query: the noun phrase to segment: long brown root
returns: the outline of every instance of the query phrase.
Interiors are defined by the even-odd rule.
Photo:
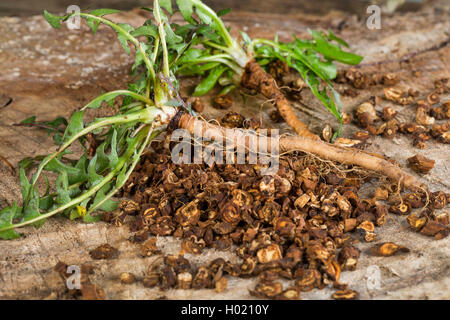
[[[277,86],[275,79],[270,74],[266,73],[256,61],[251,60],[245,67],[241,80],[241,85],[246,88],[255,90],[260,93],[265,97],[274,101],[275,105],[283,118],[289,126],[293,128],[299,136],[307,137],[314,140],[319,140],[319,137],[308,130],[307,126],[296,116],[286,98]]]
[[[298,136],[292,137],[282,137],[279,141],[279,152],[282,153],[296,151],[300,151],[312,154],[324,160],[329,160],[338,162],[343,164],[356,165],[368,170],[376,172],[388,177],[407,188],[414,191],[427,189],[423,184],[422,184],[412,175],[386,160],[380,156],[367,153],[358,149],[336,146],[322,141],[312,140],[308,138]],[[218,140],[231,139],[226,134],[225,129],[195,118],[187,114],[183,114],[173,119],[176,123],[173,127],[183,128],[191,134],[209,139]],[[232,137],[234,146],[238,147],[238,143],[242,143],[237,137]],[[251,149],[250,139],[245,139],[245,146],[249,149]],[[248,132],[249,136],[255,133]],[[270,150],[270,142],[267,150]],[[251,151],[256,152],[259,150],[252,150]]]

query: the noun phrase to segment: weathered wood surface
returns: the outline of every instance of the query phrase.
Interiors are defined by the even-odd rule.
[[[122,88],[128,79],[127,71],[131,60],[122,50],[113,33],[102,27],[94,37],[86,27],[76,31],[51,29],[41,16],[25,18],[0,18],[0,139],[0,154],[15,166],[23,157],[44,154],[53,150],[51,139],[40,130],[12,126],[16,122],[35,114],[39,120],[48,120],[60,115],[67,116],[102,91]],[[102,223],[87,225],[57,217],[51,219],[39,230],[25,228],[25,238],[0,242],[0,298],[66,298],[64,283],[52,269],[58,260],[79,265],[88,262],[98,267],[93,281],[105,290],[109,299],[153,299],[163,295],[172,299],[251,299],[247,289],[254,287],[254,280],[229,279],[229,290],[219,294],[211,290],[194,291],[146,289],[139,283],[127,286],[119,284],[118,277],[121,272],[128,271],[142,277],[154,258],[139,258],[138,247],[127,240],[130,234],[126,227],[118,228]],[[316,16],[233,12],[227,19],[234,32],[240,28],[252,36],[273,37],[277,31],[281,39],[288,40],[293,32],[300,37],[305,36],[307,27],[333,29],[337,34],[350,42],[352,49],[365,57],[361,67],[364,72],[372,73],[395,72],[401,79],[399,86],[416,88],[424,95],[433,88],[433,80],[450,76],[449,16],[443,0],[420,12],[383,17],[381,30],[367,30],[365,22],[347,14],[335,13],[322,17]],[[362,298],[400,299],[450,298],[450,239],[435,241],[409,231],[404,218],[389,216],[388,223],[377,231],[377,241],[391,241],[410,247],[411,253],[403,256],[383,258],[369,257],[364,251],[369,245],[360,243],[363,252],[357,271],[343,273],[342,280],[360,292]],[[432,142],[425,151],[412,148],[411,139],[399,136],[392,141],[377,137],[371,139],[369,150],[379,152],[395,159],[405,167],[405,159],[419,152],[437,161],[436,165],[429,175],[420,178],[429,184],[432,190],[450,191],[450,147]],[[334,124],[334,120],[309,93],[305,92],[301,103],[295,102],[296,112],[316,131],[326,122]],[[17,174],[13,175],[5,164],[0,161],[0,208],[21,198]],[[247,98],[244,108],[241,97],[236,93],[233,109],[249,116],[258,111],[267,126],[275,126],[268,117],[271,106],[259,97]],[[91,261],[88,252],[105,241],[121,250],[117,259],[106,261]],[[371,96],[381,94],[383,87],[371,87],[354,98],[342,97],[344,109],[348,112]],[[198,262],[208,261],[217,256],[235,259],[233,253],[210,250],[200,256],[188,258]],[[171,238],[159,238],[158,243],[165,252],[177,253],[180,249],[179,242]],[[138,25],[144,18],[136,10],[118,15],[114,19]],[[372,289],[366,285],[374,265],[381,271],[381,287]],[[304,299],[330,298],[332,289],[301,294]],[[400,119],[412,118],[415,108],[394,106],[400,113]],[[220,112],[208,106],[205,113],[206,118],[220,117]],[[183,82],[184,91],[189,92],[196,80],[187,78]],[[351,125],[345,127],[344,136],[358,129]],[[412,77],[412,71],[421,71],[421,78]],[[204,97],[204,101],[209,105],[210,97]],[[282,123],[280,129],[289,130]]]

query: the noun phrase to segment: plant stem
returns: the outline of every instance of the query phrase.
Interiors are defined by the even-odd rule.
[[[229,48],[222,46],[210,41],[204,41],[203,43],[216,49],[222,50],[223,51],[229,53]]]
[[[116,31],[124,35],[129,41],[133,43],[136,48],[141,54],[153,81],[155,80],[156,76],[153,66],[151,62],[148,58],[145,51],[142,47],[139,41],[122,28],[116,24],[106,19],[93,15],[86,13],[75,13],[72,15],[78,15],[82,17],[89,18],[100,22],[110,27]]]
[[[224,41],[228,48],[224,50],[225,48],[221,46],[216,45],[216,48],[222,47],[220,49],[230,54],[238,65],[243,69],[247,63],[251,58],[246,54],[242,48],[230,34],[222,21],[213,10],[204,4],[199,0],[192,0],[192,1],[196,7],[201,9],[203,13],[209,16],[214,22],[218,32],[222,37]]]
[[[155,19],[158,27],[163,53],[163,74],[167,77],[171,76],[170,75],[169,65],[168,60],[168,55],[167,46],[165,38],[164,23],[161,19],[160,9],[159,2],[158,0],[154,0],[154,9],[153,7]],[[170,28],[170,24],[168,27]]]
[[[232,61],[233,59],[230,55],[226,54],[216,54],[218,55],[209,56],[185,61],[184,64],[178,69],[181,70],[189,66],[189,65],[202,63],[211,62],[218,62],[226,65],[236,73],[240,75],[242,75],[243,71],[243,69]]]
[[[213,20],[216,25],[218,29],[217,31],[220,33],[223,39],[227,45],[230,48],[235,46],[235,42],[234,40],[229,33],[223,22],[212,9],[207,6],[200,1],[198,0],[192,0],[192,1],[196,7],[203,9],[201,10],[206,14]]]
[[[97,101],[101,101],[105,100],[105,98],[111,95],[124,95],[129,96],[137,100],[141,101],[150,106],[154,105],[154,102],[149,98],[128,90],[116,90],[104,94],[99,96],[80,109],[82,111],[86,109],[91,105]]]

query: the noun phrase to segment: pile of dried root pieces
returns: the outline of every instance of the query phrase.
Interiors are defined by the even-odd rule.
[[[437,240],[449,235],[449,216],[441,211],[450,200],[450,195],[443,192],[401,194],[397,186],[381,180],[372,197],[361,198],[359,194],[364,183],[374,178],[358,168],[331,165],[301,153],[292,153],[281,157],[278,174],[274,176],[261,176],[261,165],[219,165],[193,164],[177,165],[172,162],[170,151],[174,144],[167,139],[152,144],[152,151],[144,155],[123,190],[119,215],[105,216],[105,220],[120,225],[128,225],[134,235],[132,240],[140,245],[144,257],[161,254],[156,245],[156,236],[172,236],[182,240],[180,255],[165,255],[162,263],[150,270],[142,280],[145,287],[192,289],[209,288],[221,292],[227,289],[227,276],[247,278],[258,277],[258,284],[250,293],[259,298],[282,299],[299,299],[301,292],[332,286],[336,289],[333,299],[355,299],[359,294],[340,281],[341,270],[356,270],[360,251],[355,245],[358,241],[372,242],[376,237],[375,228],[383,226],[389,213],[405,215],[412,229]],[[203,266],[195,267],[184,257],[183,253],[200,254],[207,248],[232,251],[242,260],[237,264],[219,258]],[[409,250],[393,243],[387,242],[371,247],[372,254],[386,256]],[[283,289],[280,278],[292,280],[292,286]],[[421,208],[418,215],[411,213],[413,208]]]

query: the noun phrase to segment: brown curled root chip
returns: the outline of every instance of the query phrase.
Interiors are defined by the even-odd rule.
[[[228,282],[226,277],[222,276],[215,282],[215,291],[219,293],[220,293],[226,290],[227,288]]]
[[[440,233],[441,233],[445,234],[448,230],[448,227],[445,225],[441,223],[435,221],[429,220],[421,230],[420,233],[427,236],[435,236]]]
[[[275,297],[275,299],[280,300],[299,300],[300,298],[300,293],[298,288],[294,287],[290,287],[285,290],[280,294]]]
[[[227,95],[221,94],[220,94],[216,96],[213,101],[213,106],[218,109],[228,109],[232,106],[233,102],[232,98]]]
[[[433,168],[435,164],[435,161],[418,154],[414,156],[407,159],[410,167],[415,171],[419,173],[426,174],[428,174]]]
[[[413,214],[410,214],[407,218],[407,220],[410,226],[413,230],[418,232],[419,231],[424,227],[427,222],[427,217],[419,217]]]
[[[126,284],[130,284],[134,283],[136,279],[133,273],[125,272],[120,275],[120,279],[121,283]]]
[[[374,246],[369,250],[372,255],[379,256],[392,256],[399,253],[406,253],[410,251],[409,249],[400,245],[398,245],[392,242],[385,242]]]
[[[118,250],[108,244],[105,244],[101,245],[95,249],[89,252],[91,258],[98,260],[103,259],[110,259],[114,257],[118,254]]]
[[[353,300],[357,299],[359,295],[358,292],[350,289],[346,289],[344,290],[339,290],[335,292],[332,296],[334,299],[339,300]]]

